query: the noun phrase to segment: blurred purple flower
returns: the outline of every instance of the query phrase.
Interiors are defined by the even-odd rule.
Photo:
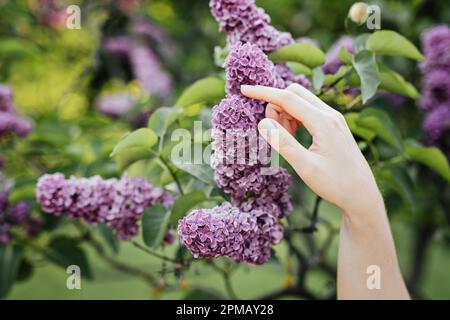
[[[448,138],[450,130],[450,27],[443,25],[431,28],[422,35],[422,44],[425,55],[425,59],[421,66],[421,70],[423,74],[424,78],[422,89],[422,97],[420,101],[420,106],[426,113],[424,121],[422,126],[425,132],[427,144],[434,145],[442,149],[450,159],[450,142]]]
[[[432,111],[427,114],[423,123],[423,127],[427,135],[427,142],[430,144],[434,144],[438,142],[440,138],[444,136],[450,132],[450,106],[446,105],[442,105],[437,107]]]
[[[20,116],[15,109],[13,102],[13,97],[12,90],[7,86],[0,84],[0,136],[5,134],[12,133],[20,137],[24,137],[31,131],[33,126],[31,121],[28,119]]]
[[[130,94],[126,93],[117,93],[115,94],[108,94],[110,95],[105,94],[97,97],[95,104],[98,111],[107,116],[114,117],[119,117],[124,115],[134,106],[134,101]]]
[[[115,36],[107,39],[104,44],[104,49],[108,52],[115,55],[124,60],[131,66],[131,71],[138,82],[142,89],[153,95],[161,97],[163,99],[169,99],[171,94],[172,86],[170,77],[163,69],[158,57],[150,47],[129,36]]]
[[[15,227],[19,227],[25,230],[25,231],[28,236],[32,236],[36,234],[41,230],[42,220],[35,217],[31,217],[31,207],[26,201],[20,201],[12,205],[9,202],[9,195],[14,184],[6,182],[0,192],[0,244],[7,245],[12,238],[11,233],[11,228]]]
[[[446,67],[450,68],[450,28],[446,25],[439,25],[441,26],[436,26],[428,30],[426,30],[422,36],[422,44],[426,59],[421,65],[421,67],[424,72],[428,69],[438,67]]]
[[[322,67],[323,71],[327,74],[335,74],[338,70],[344,63],[340,60],[339,55],[340,50],[344,47],[349,53],[354,53],[353,43],[353,39],[348,36],[342,36],[336,41],[328,51],[325,59],[325,63]]]
[[[170,229],[166,230],[166,231],[162,241],[163,245],[171,245],[175,242],[176,238],[175,232],[171,229]]]
[[[433,110],[434,108],[443,104],[447,104],[450,108],[450,68],[443,67],[443,68],[440,67],[435,69],[428,69],[424,76],[423,94],[420,103],[421,107],[425,110]]]

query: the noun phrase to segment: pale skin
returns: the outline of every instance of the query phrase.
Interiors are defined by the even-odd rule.
[[[287,160],[300,177],[317,195],[340,208],[342,212],[338,259],[337,284],[337,299],[410,299],[399,268],[395,247],[389,224],[383,199],[370,168],[347,125],[344,116],[301,85],[294,84],[285,89],[279,89],[261,86],[242,86],[241,91],[245,96],[267,102],[266,117],[258,125],[259,132],[278,153]],[[368,274],[367,268],[374,265],[379,267],[381,277],[381,288],[370,290],[367,285]],[[303,126],[311,134],[313,141],[309,148],[302,145],[292,136],[299,126]],[[277,133],[277,139],[273,139],[273,133]]]

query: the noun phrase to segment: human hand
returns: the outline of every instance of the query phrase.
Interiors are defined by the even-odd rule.
[[[258,126],[261,135],[280,155],[284,157],[307,185],[319,196],[342,209],[345,216],[352,218],[352,213],[369,211],[375,207],[383,206],[382,199],[371,170],[350,131],[342,114],[329,106],[307,89],[297,84],[292,84],[286,89],[279,89],[261,86],[242,86],[241,91],[245,96],[255,99],[263,100],[269,103],[266,109],[266,118],[261,121]],[[292,135],[301,124],[312,136],[312,144],[307,148],[300,144]],[[278,134],[277,139],[273,139],[274,134]]]

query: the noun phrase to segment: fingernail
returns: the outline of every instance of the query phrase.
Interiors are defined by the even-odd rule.
[[[244,93],[244,92],[249,90],[254,86],[249,85],[241,85],[241,92]]]
[[[277,129],[276,125],[274,124],[272,119],[266,118],[259,122],[258,127],[261,130],[266,130],[268,131]]]

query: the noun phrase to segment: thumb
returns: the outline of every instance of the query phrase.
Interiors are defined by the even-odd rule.
[[[259,132],[269,145],[274,149],[298,172],[299,167],[299,163],[302,163],[302,167],[311,157],[310,151],[309,151],[303,146],[282,126],[277,122],[269,118],[265,118],[259,122],[258,127]]]

